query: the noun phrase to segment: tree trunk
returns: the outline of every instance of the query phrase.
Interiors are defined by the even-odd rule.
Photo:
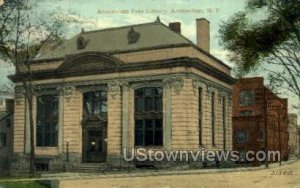
[[[34,134],[34,129],[33,112],[33,98],[32,93],[30,90],[29,93],[27,97],[28,104],[29,108],[29,113],[30,131],[30,175],[33,176],[34,176],[35,172],[35,151]]]

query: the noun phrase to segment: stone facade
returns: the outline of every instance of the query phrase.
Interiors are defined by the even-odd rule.
[[[84,143],[84,99],[83,95],[88,92],[100,90],[107,92],[107,121],[107,138],[102,138],[106,146],[106,163],[116,166],[123,162],[122,156],[123,148],[137,148],[135,144],[135,91],[140,88],[155,87],[162,88],[162,108],[163,144],[152,148],[158,150],[197,150],[203,147],[210,150],[232,150],[231,90],[234,80],[230,75],[230,68],[205,51],[191,43],[177,46],[144,48],[121,52],[109,53],[91,51],[71,53],[60,59],[55,58],[34,60],[32,66],[35,91],[35,99],[33,112],[36,122],[38,96],[53,93],[59,96],[58,119],[58,141],[56,147],[35,147],[37,161],[47,161],[48,169],[56,170],[63,169],[66,163],[75,166],[79,166],[83,163]],[[16,82],[16,91],[14,141],[15,171],[27,171],[26,158],[30,152],[30,137],[27,106],[22,91],[22,87],[20,83],[21,75],[16,75],[11,78]],[[144,26],[132,26],[112,29],[113,31],[140,32],[141,38],[136,43],[143,39],[145,34],[141,27],[161,27],[173,36],[175,33],[166,26],[157,22]],[[202,87],[202,145],[199,144],[199,96],[198,89]],[[211,94],[214,94],[215,130],[214,134],[215,144],[212,143]],[[174,37],[182,37],[179,32]],[[127,44],[120,43],[120,45],[134,45],[136,44]],[[86,49],[92,44],[87,43]],[[223,119],[223,105],[225,110]],[[84,33],[85,38],[89,33]]]

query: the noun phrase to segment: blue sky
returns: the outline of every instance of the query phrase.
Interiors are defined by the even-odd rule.
[[[91,30],[121,26],[126,25],[136,24],[154,21],[158,15],[160,17],[161,21],[166,24],[177,21],[181,22],[182,34],[191,40],[195,42],[196,38],[195,34],[196,34],[195,20],[198,18],[205,18],[210,21],[211,41],[211,53],[232,67],[232,65],[226,58],[227,51],[223,49],[219,44],[218,32],[220,23],[226,20],[235,13],[244,9],[246,0],[167,0],[163,1],[159,0],[91,0],[84,2],[80,0],[39,0],[37,15],[42,17],[54,11],[59,13],[57,16],[68,18],[76,20],[76,23],[71,23],[68,28],[67,37],[69,38],[80,32],[82,27],[86,30]],[[0,87],[8,82],[7,75],[12,73],[11,66],[0,62]]]
[[[196,38],[195,33],[196,32],[195,23],[196,18],[205,18],[209,20],[211,24],[211,53],[230,65],[230,63],[226,58],[226,51],[221,48],[219,44],[218,33],[220,23],[228,18],[235,13],[245,8],[245,1],[241,0],[221,0],[167,0],[163,1],[159,0],[109,0],[89,0],[88,3],[83,3],[79,0],[56,0],[57,4],[50,1],[43,3],[45,7],[49,7],[63,12],[62,16],[75,19],[80,23],[71,25],[71,29],[68,36],[71,36],[79,32],[83,28],[86,30],[90,30],[142,23],[154,21],[158,15],[162,21],[166,24],[170,22],[178,21],[182,23],[182,34],[184,35],[194,42]],[[190,11],[189,13],[181,11]]]
[[[153,22],[157,16],[160,16],[161,21],[166,24],[177,21],[181,23],[182,34],[195,43],[196,37],[196,33],[195,20],[198,18],[207,18],[210,22],[211,48],[212,54],[230,66],[234,65],[228,61],[227,56],[228,52],[224,49],[222,47],[219,42],[218,32],[221,23],[226,20],[235,13],[239,11],[244,10],[247,0],[163,0],[91,0],[85,1],[79,0],[39,0],[39,7],[37,11],[38,16],[44,16],[48,13],[55,11],[60,13],[56,16],[76,20],[76,23],[72,23],[68,26],[67,39],[73,36],[84,28],[86,31],[91,30],[107,28],[149,22]],[[13,73],[11,66],[0,62],[0,87],[9,82],[6,76]],[[257,14],[255,18],[263,18],[264,14]],[[293,99],[289,101],[292,103]]]

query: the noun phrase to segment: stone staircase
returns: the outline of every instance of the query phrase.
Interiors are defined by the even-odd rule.
[[[109,169],[109,165],[106,163],[85,163],[83,164],[73,164],[66,166],[66,172],[86,173],[100,173],[105,172]]]

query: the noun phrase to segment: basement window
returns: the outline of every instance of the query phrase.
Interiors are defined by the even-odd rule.
[[[35,170],[39,172],[44,172],[49,171],[49,163],[47,162],[36,162],[35,165]]]

